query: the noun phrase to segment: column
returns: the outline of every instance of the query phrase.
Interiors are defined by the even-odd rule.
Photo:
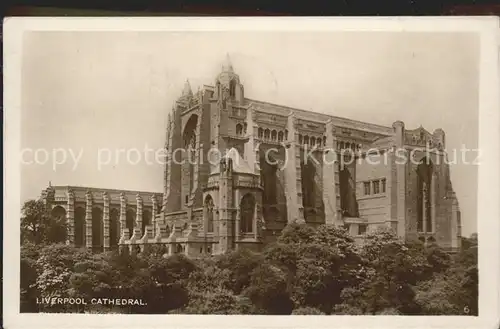
[[[437,176],[435,172],[433,172],[431,180],[431,187],[430,185],[431,191],[431,221],[432,225],[430,231],[432,232],[436,232],[436,212],[437,192]]]
[[[427,184],[426,182],[423,182],[422,197],[422,207],[423,227],[423,232],[426,233],[427,233],[427,226],[428,210],[428,206],[427,208],[428,202],[428,198],[427,193],[428,189]]]
[[[213,208],[214,216],[214,228],[213,241],[215,242],[210,245],[212,254],[213,252],[214,254],[217,247],[217,251],[220,250],[220,244],[218,243],[220,235],[220,216],[219,207],[214,205],[214,210]],[[220,198],[219,196],[219,200],[220,202]]]
[[[155,195],[154,194],[151,196],[152,208],[152,223],[153,231],[152,233],[153,237],[156,236],[156,233],[159,232],[159,228],[157,226],[158,223],[157,222],[156,216],[157,212],[157,200]]]
[[[254,208],[254,216],[252,225],[253,227],[254,239],[257,239],[258,237],[258,233],[260,222],[259,224],[259,219],[258,212],[260,211],[259,206],[256,201]]]
[[[110,248],[110,208],[109,210],[110,205],[110,201],[109,196],[107,192],[103,192],[104,209],[103,210],[103,241],[104,251],[108,251]]]
[[[231,159],[225,159],[226,163],[221,162],[220,176],[219,203],[219,243],[220,253],[224,253],[231,250],[234,241],[233,226],[233,173],[232,168],[233,164]]]
[[[407,153],[404,147],[404,141],[405,127],[403,121],[397,121],[393,123],[394,135],[394,140],[396,156],[394,157],[395,181],[393,185],[395,186],[395,191],[390,191],[395,194],[396,210],[396,218],[391,218],[391,221],[396,221],[397,233],[399,237],[405,238],[407,233],[406,212],[406,164],[401,160],[403,156],[407,159]]]
[[[254,225],[255,231],[255,239],[258,240],[262,240],[263,236],[263,228],[264,224],[262,206],[262,195],[258,192],[255,196],[255,226]]]
[[[142,237],[142,216],[143,206],[142,199],[138,193],[136,196],[136,206],[137,210],[136,215],[136,224],[134,230],[134,236],[135,234],[138,240]],[[136,234],[137,231],[137,236]]]
[[[203,144],[200,137],[201,125],[201,116],[197,121],[197,125],[195,131],[195,143],[193,171],[192,173],[193,177],[193,184],[190,188],[189,195],[190,195],[190,199],[193,198],[193,202],[196,202],[196,195],[199,195],[198,187],[199,185],[200,158],[201,156],[202,160],[204,155],[203,152]]]
[[[163,185],[164,183],[164,188],[162,204],[162,212],[166,212],[166,206],[168,198],[170,191],[170,160],[171,156],[170,147],[170,143],[171,133],[173,132],[172,125],[172,118],[170,112],[168,115],[168,121],[167,126],[165,146],[164,145],[165,153],[164,178]]]
[[[90,191],[89,190],[86,194],[86,243],[86,247],[90,249],[92,248],[92,199],[92,195]]]
[[[325,212],[325,224],[330,225],[341,225],[342,219],[340,205],[340,196],[337,190],[339,183],[338,170],[335,169],[338,165],[336,149],[336,141],[333,135],[333,123],[331,119],[326,124],[326,142],[324,150],[323,163],[323,200]]]
[[[260,171],[260,150],[259,150],[261,143],[260,141],[255,141],[254,146],[253,154],[254,154],[253,158],[254,162],[253,169],[254,169],[254,173],[260,176],[261,172]]]
[[[461,231],[460,214],[459,205],[455,195],[455,193],[451,193],[448,199],[452,199],[448,202],[452,204],[447,208],[451,210],[451,233],[450,246],[455,249],[460,248],[461,244],[461,238],[460,240]]]
[[[302,203],[302,198],[299,196],[301,191],[300,158],[300,145],[297,145],[298,133],[295,129],[295,118],[292,111],[288,117],[287,127],[289,135],[289,140],[287,141],[286,154],[286,162],[284,166],[285,176],[285,187],[287,202],[287,216],[288,222],[292,222],[296,220],[299,222],[304,222]]]
[[[67,220],[67,239],[66,244],[72,246],[74,246],[75,239],[74,227],[75,223],[74,212],[74,194],[73,192],[70,188],[67,193],[67,214],[66,212]]]
[[[239,241],[241,237],[241,220],[240,201],[241,203],[240,196],[240,192],[238,189],[234,191],[235,195],[235,205],[234,205],[236,209],[235,228],[235,241]]]
[[[120,195],[120,227],[121,231],[120,242],[121,243],[125,240],[129,239],[129,235],[125,233],[127,232],[126,222],[126,213],[127,201],[124,193],[122,192]]]
[[[257,147],[254,137],[258,130],[258,125],[254,123],[253,117],[254,115],[254,111],[251,105],[247,110],[247,118],[246,116],[247,130],[246,137],[248,137],[248,141],[244,145],[244,157],[248,164],[250,168],[254,168],[254,172],[257,172],[256,161],[256,145]]]

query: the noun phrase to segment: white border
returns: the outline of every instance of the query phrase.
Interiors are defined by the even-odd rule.
[[[208,328],[329,328],[333,326],[355,328],[386,328],[390,327],[415,328],[497,328],[499,324],[499,290],[500,258],[499,239],[500,233],[499,194],[499,152],[500,148],[499,119],[499,23],[496,17],[381,18],[171,18],[7,18],[4,22],[4,130],[4,271],[4,324],[6,328],[23,327],[50,328],[99,327],[136,328],[156,327],[193,328],[203,327]],[[483,152],[478,178],[479,288],[479,317],[441,316],[274,316],[244,315],[238,316],[196,315],[93,315],[71,314],[19,314],[19,258],[20,168],[19,164],[20,136],[20,92],[22,43],[23,31],[46,31],[277,31],[380,31],[403,32],[474,32],[480,34],[480,76],[479,145]]]

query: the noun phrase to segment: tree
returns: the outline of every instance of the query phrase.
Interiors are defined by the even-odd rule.
[[[84,249],[80,249],[65,245],[59,244],[52,244],[41,248],[36,261],[35,266],[37,274],[35,285],[37,291],[38,297],[50,298],[55,297],[63,298],[74,295],[71,285],[71,278],[76,264],[92,257],[91,253]],[[75,308],[70,305],[45,305],[44,311],[49,312],[62,312]]]
[[[88,300],[94,297],[98,297],[111,296],[114,283],[112,279],[112,272],[113,270],[109,264],[106,254],[98,254],[87,257],[76,262],[73,268],[72,274],[70,278],[70,288],[71,294],[75,297],[82,297]]]
[[[66,225],[65,220],[53,219],[45,203],[41,200],[30,200],[25,202],[22,208],[21,227],[21,243],[30,242],[37,244],[48,243],[59,243],[65,241]]]
[[[251,272],[251,278],[249,287],[244,291],[244,295],[249,298],[258,310],[265,314],[286,315],[291,314],[294,305],[287,290],[287,274],[285,270],[273,264],[267,263],[262,263]]]
[[[153,313],[158,314],[167,313],[172,310],[184,307],[188,302],[187,280],[196,267],[195,263],[183,255],[174,255],[167,257],[157,254],[148,254],[142,255],[130,254],[121,254],[115,253],[108,259],[113,270],[111,279],[115,284],[113,288],[114,296],[118,298],[132,298],[144,300],[147,304],[146,306],[132,306],[128,307],[128,312],[133,313]]]
[[[27,243],[21,247],[20,268],[20,312],[38,312],[38,306],[36,302],[38,295],[36,287],[37,276],[36,261],[39,255],[39,249],[33,244]]]
[[[467,243],[463,246],[461,251],[453,257],[451,264],[444,272],[435,274],[431,280],[419,284],[416,289],[416,301],[422,309],[424,314],[437,315],[437,314],[456,315],[478,315],[478,280],[477,257],[477,239],[467,239]]]
[[[313,228],[305,224],[292,223],[283,230],[283,235],[278,239],[277,243],[267,248],[265,254],[268,261],[286,270],[287,289],[296,308],[307,307],[316,308],[327,315],[331,312],[334,305],[341,302],[340,295],[344,288],[354,284],[358,281],[360,259],[353,240],[344,229],[326,225]]]
[[[292,315],[325,315],[325,313],[324,313],[319,310],[315,308],[307,307],[301,307],[303,308],[298,308],[293,310]]]
[[[418,314],[419,308],[414,299],[414,286],[424,278],[423,274],[430,266],[427,260],[427,256],[421,249],[408,247],[390,230],[381,229],[367,236],[360,255],[364,258],[364,279],[355,290],[346,291],[344,295],[344,303],[360,308],[365,313],[376,314],[387,309],[394,309],[403,314]]]
[[[252,270],[256,268],[264,259],[262,255],[245,249],[240,249],[218,257],[215,264],[219,269],[225,270],[228,275],[224,285],[225,288],[230,290],[237,295],[241,293],[250,283],[250,277]]]
[[[230,291],[223,288],[218,288],[202,291],[198,291],[198,294],[190,296],[190,300],[188,306],[184,309],[184,313],[193,314],[239,314],[238,307],[238,298]]]

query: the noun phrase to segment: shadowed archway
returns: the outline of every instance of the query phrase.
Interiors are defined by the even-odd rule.
[[[98,251],[102,251],[103,245],[103,212],[101,208],[94,207],[92,210],[92,242],[93,250]]]
[[[134,209],[127,209],[126,214],[126,228],[128,229],[129,233],[129,238],[131,238],[133,234],[133,232],[135,225],[135,221],[136,213]]]
[[[110,246],[112,249],[117,248],[120,237],[120,230],[119,213],[119,209],[113,207],[110,211]]]
[[[51,241],[65,242],[67,237],[66,222],[67,222],[66,215],[66,209],[61,206],[57,206],[52,209],[51,214],[52,219],[55,221],[56,225],[53,226],[55,230],[51,230],[51,236],[52,234]]]
[[[86,229],[85,222],[85,214],[86,216],[85,208],[81,207],[77,207],[76,206],[75,211],[74,237],[75,245],[77,247],[81,247],[85,246]]]

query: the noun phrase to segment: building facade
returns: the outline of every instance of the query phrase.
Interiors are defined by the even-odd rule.
[[[425,242],[434,242],[447,249],[459,248],[461,225],[459,205],[450,180],[450,169],[446,161],[444,130],[436,129],[432,133],[421,127],[409,130],[402,121],[396,121],[387,127],[274,104],[248,98],[228,57],[213,85],[206,85],[194,94],[187,82],[168,119],[165,148],[167,155],[163,181],[164,189],[161,200],[157,194],[138,194],[134,214],[128,217],[129,202],[134,196],[125,193],[126,205],[121,204],[117,192],[99,195],[79,196],[79,201],[71,201],[67,190],[67,218],[77,226],[75,216],[70,214],[69,202],[78,203],[86,210],[85,230],[93,232],[93,208],[97,201],[103,204],[103,247],[112,246],[117,241],[124,249],[141,251],[153,244],[161,245],[170,254],[179,252],[194,256],[207,253],[218,254],[241,248],[257,250],[274,241],[289,222],[302,222],[314,226],[325,224],[345,227],[355,239],[362,241],[364,235],[382,226],[390,227],[404,240],[418,239]],[[118,223],[111,239],[111,209],[119,210]],[[98,239],[86,234],[86,246]],[[71,232],[68,240],[77,244],[76,234]],[[144,206],[150,210],[152,216],[144,218]]]
[[[66,238],[67,244],[92,249],[96,251],[106,251],[117,248],[119,244],[126,240],[132,242],[141,240],[145,231],[151,230],[155,215],[159,214],[161,201],[161,193],[155,193],[70,186],[53,186],[49,184],[48,188],[42,191],[42,197],[50,211],[53,218],[66,219],[67,227],[67,234]]]

